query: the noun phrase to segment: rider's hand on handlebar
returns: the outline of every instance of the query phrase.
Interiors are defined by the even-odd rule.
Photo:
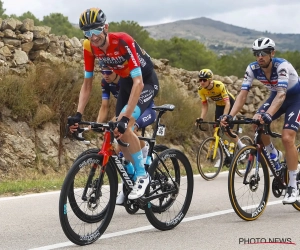
[[[197,118],[195,124],[196,127],[198,124],[199,122],[200,124],[203,120],[203,118]]]
[[[122,117],[117,123],[116,129],[114,130],[114,134],[115,136],[118,140],[121,139],[122,136],[125,132],[128,126],[129,120],[131,119],[127,118],[129,117],[123,116]]]
[[[71,117],[70,115],[68,118],[68,124],[70,132],[73,133],[73,132],[77,131],[78,126],[78,122],[80,122],[82,117],[82,114],[79,112],[77,112],[76,115]]]
[[[260,116],[259,121],[260,119],[261,124],[270,124],[272,121],[272,116],[268,113],[261,113]]]
[[[228,126],[228,122],[229,122],[233,121],[233,117],[230,115],[224,115],[220,116],[218,120],[220,120],[220,125],[224,127]]]

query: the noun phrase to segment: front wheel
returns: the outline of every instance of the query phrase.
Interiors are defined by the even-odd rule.
[[[231,204],[234,210],[238,216],[244,220],[249,221],[257,219],[263,212],[266,207],[268,199],[269,193],[270,184],[269,173],[265,157],[261,153],[259,162],[257,162],[257,152],[256,147],[252,146],[245,146],[240,150],[236,153],[232,161],[229,169],[228,182],[228,191]],[[245,170],[244,177],[241,177],[236,174],[236,169],[242,166]],[[245,157],[248,160],[242,161],[240,160]]]
[[[105,231],[109,224],[115,208],[115,199],[117,192],[117,174],[115,169],[111,166],[102,166],[103,156],[95,154],[89,154],[82,157],[75,162],[69,171],[64,181],[61,191],[59,201],[59,215],[62,228],[65,234],[69,240],[78,245],[87,245],[92,243],[98,239]]]
[[[201,143],[199,149],[197,153],[197,164],[198,170],[200,174],[205,180],[209,181],[215,179],[218,175],[222,168],[223,164],[223,152],[220,144],[219,142],[217,146],[216,143],[215,137],[208,137]],[[214,151],[216,147],[216,154],[214,157]]]
[[[155,158],[150,167],[148,172],[151,177],[151,181],[146,191],[145,196],[147,197],[156,196],[157,198],[149,201],[145,207],[145,213],[150,223],[156,228],[160,230],[169,230],[177,226],[185,216],[189,208],[192,199],[194,183],[193,182],[193,175],[192,168],[188,159],[181,151],[174,149],[167,149],[160,154],[159,157]]]
[[[248,136],[242,136],[240,139],[240,140],[243,144],[247,146],[248,145],[253,145],[253,140]],[[241,167],[245,165],[243,164],[239,164],[240,167],[236,168],[236,173],[241,177],[245,176],[244,175],[245,169],[244,169]],[[239,149],[238,150],[238,146],[237,143],[236,143],[234,151],[235,155],[237,153]],[[241,161],[246,160],[246,157],[243,157],[240,159]]]

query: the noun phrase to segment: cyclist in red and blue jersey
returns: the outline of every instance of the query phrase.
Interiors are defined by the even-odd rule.
[[[95,63],[95,59],[106,64],[111,69],[120,76],[119,84],[120,88],[117,100],[116,110],[117,118],[117,127],[114,132],[117,139],[122,139],[123,142],[129,143],[129,147],[120,147],[126,159],[134,164],[136,179],[132,192],[128,195],[128,199],[137,199],[143,195],[149,183],[149,176],[144,167],[143,157],[138,137],[132,130],[127,128],[133,126],[135,122],[151,104],[159,89],[158,79],[156,74],[150,57],[136,42],[132,37],[125,33],[120,32],[112,33],[108,33],[108,25],[106,22],[106,16],[102,10],[98,8],[89,8],[80,15],[79,22],[79,26],[86,38],[83,43],[83,49],[85,72],[85,78],[80,92],[77,113],[69,122],[75,124],[80,121],[91,92],[93,75]]]
[[[285,156],[289,173],[289,183],[283,201],[284,204],[290,204],[296,201],[299,194],[296,178],[298,173],[298,153],[295,144],[296,134],[300,125],[300,81],[297,73],[293,66],[285,59],[275,57],[275,42],[269,38],[262,37],[254,41],[252,48],[256,61],[249,64],[246,70],[240,92],[229,115],[223,117],[223,125],[226,125],[226,119],[230,120],[242,107],[245,103],[247,95],[254,79],[258,80],[270,90],[271,95],[258,110],[253,119],[258,119],[263,123],[269,124],[274,120],[285,114],[285,119],[282,134],[282,140],[285,150]],[[280,171],[280,164],[277,164],[281,157],[281,152],[274,148],[269,136],[264,135],[262,139],[266,147],[270,154],[271,158],[275,162],[275,166],[279,166]]]

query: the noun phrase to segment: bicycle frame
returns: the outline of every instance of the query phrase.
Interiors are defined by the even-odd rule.
[[[257,126],[255,132],[253,145],[256,147],[256,151],[255,172],[256,179],[259,175],[258,170],[259,172],[259,162],[261,161],[261,157],[264,157],[266,161],[268,167],[272,173],[275,179],[277,179],[283,186],[285,189],[286,185],[285,180],[280,175],[276,174],[275,167],[273,162],[270,158],[270,154],[269,153],[265,147],[261,138],[262,134],[267,134],[275,138],[281,138],[281,134],[275,133],[270,130],[270,125],[256,124]],[[253,157],[250,153],[248,160],[245,173],[243,180],[243,184],[248,184],[250,183],[246,180],[251,169],[252,167]]]

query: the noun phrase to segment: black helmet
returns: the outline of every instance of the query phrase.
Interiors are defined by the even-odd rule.
[[[79,20],[79,25],[80,29],[84,31],[100,27],[100,26],[104,26],[106,21],[106,16],[102,10],[98,8],[92,8],[88,9],[81,14]]]

